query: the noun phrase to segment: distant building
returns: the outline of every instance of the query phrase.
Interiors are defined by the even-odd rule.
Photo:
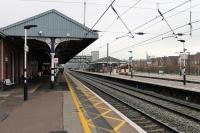
[[[116,70],[119,65],[120,67],[120,64],[126,64],[127,62],[120,60],[109,56],[107,57],[101,58],[92,62],[90,65],[90,71],[101,72],[109,72],[111,70],[112,72],[115,68]]]
[[[152,72],[158,73],[160,69],[161,71],[162,69],[165,73],[169,73],[178,74],[182,68],[183,66],[183,62],[184,61],[180,60],[180,56],[166,56],[164,57],[157,57],[149,58],[149,59],[151,63],[150,64],[146,63],[149,61],[147,59],[139,60],[134,60],[133,66],[136,71],[146,72],[149,70]],[[188,54],[188,58],[186,60],[186,72],[187,74],[196,75],[200,75],[200,53],[198,53],[190,55],[190,53],[186,53]]]
[[[72,59],[65,64],[65,69],[85,69],[89,68],[89,64],[91,63],[91,56],[81,55],[79,55],[72,58]]]
[[[99,51],[93,51],[91,52],[92,62],[99,59]]]

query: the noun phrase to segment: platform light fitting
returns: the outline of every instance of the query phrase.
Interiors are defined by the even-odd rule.
[[[40,30],[38,33],[40,36],[42,35],[43,31]]]

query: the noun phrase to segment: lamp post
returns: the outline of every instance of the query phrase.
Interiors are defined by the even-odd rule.
[[[191,59],[190,52],[186,52],[188,53],[188,62],[189,68],[188,73],[190,76],[191,72],[191,63],[190,65]]]
[[[133,71],[132,64],[133,66],[132,61],[132,57],[133,59],[132,55],[132,51],[127,51],[131,54],[130,59],[130,63],[131,75],[131,79],[133,76]]]
[[[183,84],[186,85],[186,69],[185,71],[186,65],[186,60],[185,62],[186,56],[186,52],[184,52],[188,49],[185,49],[185,40],[178,40],[178,41],[183,43],[183,57],[182,55],[183,61],[183,70],[182,68],[183,72]]]
[[[181,58],[180,56],[179,59],[179,66],[180,76],[182,76],[182,68],[181,63],[182,65]],[[181,53],[180,51],[179,54]]]
[[[107,43],[107,74],[108,72],[108,67],[109,59],[108,61],[109,57],[109,43]]]
[[[25,37],[24,50],[24,100],[25,102],[28,98],[28,93],[27,78],[27,54],[28,50],[27,41],[27,30],[28,30],[34,27],[37,27],[37,25],[28,25],[24,26],[25,33]]]

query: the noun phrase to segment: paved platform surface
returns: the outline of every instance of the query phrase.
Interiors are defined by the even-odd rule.
[[[76,79],[72,76],[68,74],[67,74],[71,85],[75,92],[78,98],[81,105],[81,110],[83,111],[84,115],[86,118],[87,123],[91,131],[91,132],[104,133],[111,133],[115,132],[120,133],[133,133],[144,132],[142,129],[135,124],[133,123],[129,123],[123,118],[113,110],[114,109],[110,107],[90,90],[82,84]]]
[[[175,74],[165,74],[151,73],[139,72],[135,72],[134,75],[137,76],[153,77],[159,78],[163,79],[161,78],[166,79],[172,79],[179,80],[183,80],[183,75],[179,76],[181,75]],[[186,77],[188,81],[192,81],[199,82],[200,84],[200,76],[188,75],[186,75]]]
[[[0,131],[3,133],[42,133],[40,132],[47,133],[53,131],[62,130],[62,92],[47,92],[49,93],[45,93],[34,96],[32,96],[32,98],[26,102],[25,102],[19,107],[13,111],[7,119],[0,123]]]
[[[22,105],[23,101],[22,98],[23,100],[23,87],[22,85],[18,85],[14,88],[10,89],[8,88],[4,91],[0,91],[0,122],[7,118],[10,113],[17,107],[21,105]],[[29,90],[29,94],[32,95],[37,89],[41,84],[41,82],[37,80],[33,82],[30,82],[28,85]]]
[[[58,78],[59,82],[53,90],[49,89],[49,83],[48,79],[43,81],[39,86],[36,82],[34,88],[34,84],[33,86],[29,88],[29,99],[25,102],[23,101],[22,88],[17,88],[7,91],[0,92],[0,95],[2,99],[0,105],[2,114],[8,114],[0,122],[0,133],[66,133],[65,130],[69,133],[83,133],[82,126],[80,125],[80,121],[77,116],[77,112],[74,106],[69,92],[65,81],[62,75]],[[36,89],[37,85],[39,87]]]
[[[191,91],[198,92],[200,92],[200,84],[191,83],[187,83],[186,86],[185,84],[184,86],[182,82],[174,81],[165,80],[157,79],[146,78],[140,77],[134,77],[134,75],[132,79],[130,76],[125,75],[113,74],[113,72],[110,76],[110,73],[98,73],[92,72],[92,73],[100,75],[109,76],[114,77],[121,78],[129,80],[133,80],[135,81],[147,83],[160,85],[161,86],[166,86],[179,89]]]
[[[43,80],[41,84],[35,84],[30,88],[29,93],[29,99],[25,102],[23,101],[22,88],[16,88],[12,90],[8,91],[0,92],[0,111],[0,115],[2,112],[2,120],[0,120],[0,133],[85,133],[111,133],[115,132],[120,133],[136,133],[139,131],[144,131],[135,125],[128,122],[107,105],[103,101],[90,91],[85,88],[79,81],[72,77],[68,79],[74,90],[76,97],[79,99],[75,102],[71,91],[67,87],[66,79],[63,75],[58,77],[59,82],[58,83],[53,90],[49,89],[49,82],[43,82]],[[87,123],[90,130],[89,131],[85,130],[85,125],[82,120],[80,116],[80,112],[82,112],[85,119],[85,123]],[[77,102],[80,104],[80,108],[77,108],[76,103]]]

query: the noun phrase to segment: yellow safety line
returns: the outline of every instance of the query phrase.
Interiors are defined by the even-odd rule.
[[[93,104],[95,108],[97,105],[104,103],[100,101],[100,102]]]
[[[127,122],[123,121],[119,124],[119,125],[114,128],[114,131],[117,131]]]
[[[108,110],[100,114],[93,118],[95,120],[101,117],[105,117],[103,116],[110,112],[113,110]],[[87,121],[89,122],[93,119],[89,119]]]
[[[76,107],[77,108],[79,117],[81,122],[84,129],[84,132],[87,133],[91,133],[91,131],[88,124],[86,119],[83,114],[83,112],[82,112],[77,98],[76,95],[73,90],[70,83],[66,77],[66,76],[65,74],[65,79],[67,83],[67,85],[69,89],[73,100]]]
[[[89,100],[91,100],[96,98],[96,96],[93,96],[88,99]]]
[[[85,100],[83,100],[83,102],[88,101],[93,101],[93,99],[97,98],[95,96],[90,98],[86,96],[88,98]]]
[[[102,113],[93,119],[96,119],[102,117],[108,113],[112,111],[113,110],[108,110]]]
[[[99,109],[107,110],[109,108],[100,107],[98,106],[94,106]]]
[[[105,114],[104,117],[110,119],[118,121],[124,121],[124,120],[119,118],[107,116]]]

